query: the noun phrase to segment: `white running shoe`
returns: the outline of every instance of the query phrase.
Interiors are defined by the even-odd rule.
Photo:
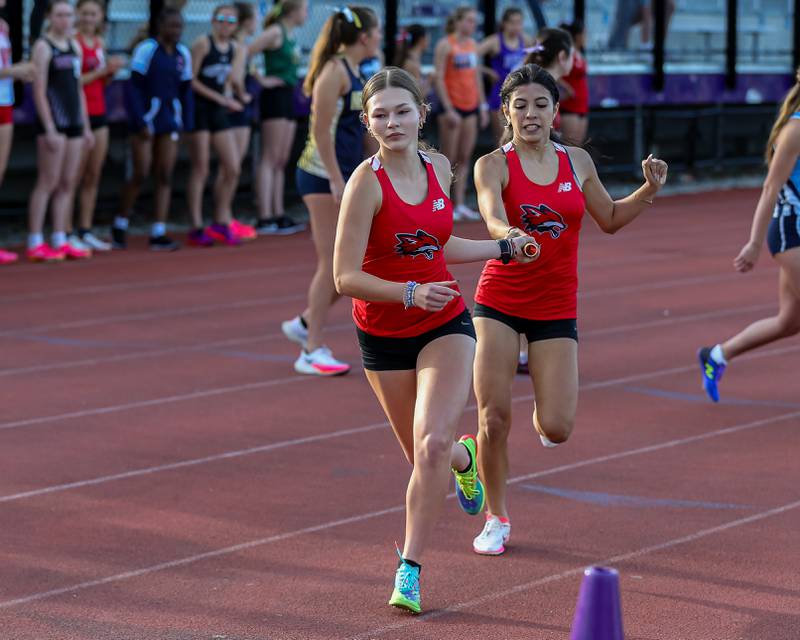
[[[505,552],[505,545],[508,541],[510,537],[511,526],[510,523],[502,523],[497,516],[488,515],[482,532],[473,540],[473,549],[475,553],[483,555],[499,555]]]
[[[302,374],[316,375],[329,377],[343,375],[349,372],[350,368],[349,364],[336,360],[328,347],[320,347],[309,353],[303,350],[294,364],[295,371]]]
[[[93,250],[100,252],[106,252],[111,251],[112,247],[110,243],[102,240],[96,236],[91,232],[86,232],[81,238],[82,242]]]
[[[297,316],[290,320],[282,322],[281,328],[287,339],[301,345],[305,350],[308,337],[308,329],[303,324],[299,316]]]
[[[70,234],[67,238],[67,244],[73,249],[80,252],[87,252],[91,255],[92,247],[83,241],[75,234]]]

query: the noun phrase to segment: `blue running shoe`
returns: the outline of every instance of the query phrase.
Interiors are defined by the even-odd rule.
[[[725,370],[725,365],[716,362],[711,356],[711,348],[704,347],[699,349],[697,354],[701,369],[703,386],[709,398],[714,402],[719,402],[719,397],[718,384],[722,377]]]
[[[468,515],[477,515],[483,511],[485,504],[485,493],[483,485],[478,476],[477,467],[477,443],[475,437],[471,435],[464,435],[458,441],[466,447],[470,458],[471,464],[466,471],[459,472],[454,469],[456,493],[460,506]]]
[[[419,582],[420,574],[420,567],[411,565],[403,558],[399,549],[396,549],[400,560],[395,576],[394,589],[389,602],[391,606],[407,610],[415,614],[421,613],[421,607],[420,586]]]

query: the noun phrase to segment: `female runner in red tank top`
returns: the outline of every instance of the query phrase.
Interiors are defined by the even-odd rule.
[[[115,74],[124,64],[124,60],[116,56],[106,59],[104,43],[101,35],[104,19],[104,6],[100,0],[79,0],[76,6],[77,16],[77,29],[76,40],[81,49],[82,55],[81,81],[91,127],[96,143],[90,148],[84,147],[79,174],[79,206],[78,241],[93,251],[111,251],[111,245],[93,234],[92,227],[100,180],[109,145],[109,129],[106,115],[105,88]]]
[[[523,253],[524,244],[535,243],[531,237],[477,241],[453,237],[453,207],[449,197],[450,165],[443,155],[420,153],[417,136],[427,113],[419,87],[411,75],[396,67],[387,67],[372,77],[364,87],[362,101],[365,122],[380,146],[378,153],[355,170],[344,191],[335,244],[334,275],[338,293],[354,297],[354,316],[367,378],[392,426],[398,440],[413,469],[406,494],[406,536],[390,604],[420,613],[419,562],[447,493],[449,470],[454,470],[460,506],[473,515],[483,510],[483,490],[477,477],[475,438],[467,435],[455,443],[455,431],[468,397],[475,343],[473,323],[446,263],[464,263],[496,258],[530,261]]]
[[[545,447],[565,442],[573,429],[578,390],[577,335],[577,248],[583,214],[586,210],[605,233],[615,233],[644,211],[667,178],[667,164],[650,156],[642,162],[645,184],[630,195],[614,202],[600,182],[592,159],[583,149],[559,145],[550,140],[552,124],[558,108],[558,90],[554,78],[538,65],[527,64],[509,75],[501,90],[502,109],[507,123],[506,145],[479,159],[474,169],[480,209],[492,237],[505,238],[528,232],[541,243],[541,256],[533,265],[501,264],[495,260],[486,262],[475,297],[475,325],[478,338],[475,365],[475,388],[479,411],[479,468],[487,496],[487,519],[483,530],[472,543],[476,553],[495,555],[502,553],[510,532],[505,490],[508,471],[507,440],[511,424],[511,393],[521,333],[527,337],[530,372],[537,396],[532,422]]]

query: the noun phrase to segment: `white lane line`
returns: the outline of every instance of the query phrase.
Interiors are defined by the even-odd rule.
[[[89,588],[150,574],[167,569],[188,565],[204,560],[223,556],[312,533],[320,532],[344,525],[359,523],[389,514],[404,511],[405,505],[399,505],[299,529],[161,563],[97,579],[0,602],[0,609],[7,608]],[[762,427],[799,416],[800,411],[724,428],[714,431],[589,459],[522,476],[512,478],[509,482],[516,483],[535,477],[551,475],[576,468],[605,462],[642,453],[648,453],[701,440]],[[777,514],[777,509],[764,512],[704,531],[714,532]],[[663,548],[689,540],[691,536],[685,536],[660,545],[644,548],[648,551]],[[603,562],[615,562],[647,551],[640,550],[621,556],[616,556]],[[781,508],[785,511],[800,504],[796,502]],[[710,535],[709,533],[698,532],[692,536]]]
[[[157,311],[94,317],[74,321],[17,328],[0,331],[0,337],[11,337],[55,330],[83,328],[121,322],[133,322],[206,313],[272,305],[278,303],[305,300],[308,294],[302,293],[270,298],[243,300],[220,304],[173,308],[163,308]],[[715,275],[674,279],[650,283],[600,289],[578,294],[578,298],[582,299],[661,289],[723,281],[741,277],[741,274]],[[758,273],[774,279],[774,274],[762,272]]]
[[[488,593],[474,599],[458,603],[414,618],[408,617],[403,621],[373,629],[351,637],[349,640],[371,640],[378,636],[410,626],[485,604],[492,601],[522,593],[546,584],[582,574],[586,566],[595,565],[609,566],[615,565],[653,553],[696,541],[732,529],[786,513],[800,507],[800,501],[795,501],[749,516],[730,521],[720,525],[700,530],[690,534],[606,558],[588,562],[582,566],[546,576],[508,588]]]

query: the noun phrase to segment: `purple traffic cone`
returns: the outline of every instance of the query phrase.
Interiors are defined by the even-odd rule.
[[[618,572],[614,569],[602,567],[590,567],[585,570],[579,594],[571,633],[570,640],[623,640],[623,630]]]

